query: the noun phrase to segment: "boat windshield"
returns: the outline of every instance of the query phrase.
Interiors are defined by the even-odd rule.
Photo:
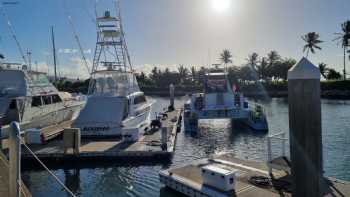
[[[223,93],[227,92],[227,88],[226,79],[224,75],[209,75],[207,78],[205,86],[205,93]]]
[[[91,92],[92,95],[113,96],[125,96],[133,92],[135,92],[139,91],[139,87],[137,83],[137,81],[135,77],[132,73],[121,72],[109,71],[100,71],[95,73],[93,81],[93,92]]]

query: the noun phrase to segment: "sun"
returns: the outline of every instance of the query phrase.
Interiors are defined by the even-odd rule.
[[[210,0],[212,1],[212,5],[215,10],[219,12],[222,12],[228,9],[229,9],[231,2],[231,0]]]

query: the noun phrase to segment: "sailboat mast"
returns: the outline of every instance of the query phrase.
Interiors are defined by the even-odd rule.
[[[55,83],[57,80],[57,69],[56,54],[55,41],[54,37],[54,33],[53,26],[51,26],[51,33],[52,45],[53,53],[54,69],[54,73],[55,77],[54,75]]]

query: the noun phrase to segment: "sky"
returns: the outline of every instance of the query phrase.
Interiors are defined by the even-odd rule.
[[[309,55],[309,59],[316,64],[323,62],[341,72],[343,64],[343,49],[332,40],[336,37],[333,33],[342,31],[340,26],[343,22],[350,19],[350,0],[344,0],[121,0],[123,24],[131,60],[136,69],[148,72],[153,66],[175,70],[180,63],[186,66],[206,66],[218,62],[219,53],[224,49],[230,50],[233,55],[233,63],[238,66],[245,64],[247,55],[256,52],[261,56],[265,56],[270,50],[275,50],[283,57],[290,57],[298,60],[304,55],[302,51],[303,43],[301,36],[309,32],[318,32],[324,43],[320,44],[322,50]],[[3,5],[3,9],[7,14],[11,22],[14,32],[24,51],[30,50],[32,54],[33,69],[46,72],[53,73],[50,27],[54,26],[55,38],[60,72],[62,76],[86,78],[88,74],[82,63],[80,52],[68,21],[68,16],[71,16],[85,54],[90,65],[92,60],[96,39],[96,29],[93,21],[94,15],[94,0],[17,0],[18,5]],[[22,62],[18,48],[7,28],[6,21],[1,14],[0,19],[0,53],[4,54],[8,62]],[[112,0],[98,0],[97,9],[101,15],[105,9],[114,10]],[[9,2],[16,0],[5,0]]]

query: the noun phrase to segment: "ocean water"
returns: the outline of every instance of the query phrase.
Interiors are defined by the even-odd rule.
[[[182,196],[181,194],[162,187],[158,179],[158,171],[161,170],[190,163],[195,160],[205,158],[215,153],[231,152],[235,153],[238,157],[257,161],[266,160],[267,156],[267,135],[283,131],[288,133],[288,104],[286,99],[282,98],[274,98],[268,101],[262,101],[269,123],[269,133],[259,133],[244,129],[237,128],[231,129],[230,121],[225,120],[207,121],[200,122],[200,132],[195,136],[191,136],[183,132],[179,133],[176,145],[176,151],[171,163],[161,165],[133,166],[126,161],[123,165],[116,163],[111,166],[102,168],[74,169],[60,169],[52,171],[78,196],[92,196],[96,197],[100,196],[141,197],[155,197],[159,196],[163,197]],[[350,123],[349,119],[350,115],[350,101],[334,100],[322,100],[322,117],[324,169],[326,175],[340,179],[350,181]],[[36,171],[23,171],[23,178],[33,195],[42,197],[51,196],[69,196],[54,180],[46,171]],[[152,98],[157,100],[154,110],[156,112],[167,106],[168,102],[167,98]],[[273,142],[274,153],[277,154],[281,149],[281,142]],[[187,97],[181,97],[176,99],[176,105],[181,106]]]

